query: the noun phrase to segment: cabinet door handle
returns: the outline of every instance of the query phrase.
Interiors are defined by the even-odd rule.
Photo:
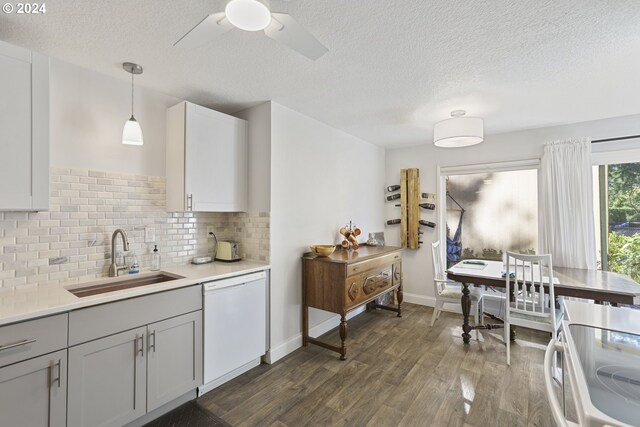
[[[152,348],[154,353],[156,352],[156,332],[154,329],[149,335],[149,340],[148,338],[149,343],[149,347],[148,352],[150,352]],[[151,343],[151,337],[153,337],[153,343]]]
[[[143,355],[144,357],[144,334],[142,334],[142,335],[136,338],[136,354],[140,353],[142,357]]]
[[[14,343],[2,346],[0,346],[0,351],[9,349],[21,346],[26,345],[37,342],[37,339],[26,339],[19,342]]]
[[[51,382],[51,386],[53,386],[53,383],[57,382],[57,387],[61,389],[61,359],[58,359],[57,363],[51,366],[51,377],[52,375]],[[53,368],[56,367],[57,365],[57,377],[53,378]]]
[[[186,207],[188,211],[192,211],[193,207],[193,195],[191,194],[187,194],[187,205]]]

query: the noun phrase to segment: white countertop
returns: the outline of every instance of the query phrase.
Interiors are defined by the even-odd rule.
[[[30,288],[19,288],[0,290],[0,325],[3,325],[35,318],[125,299],[179,288],[268,269],[270,264],[260,262],[244,261],[229,263],[216,262],[202,265],[189,265],[164,268],[160,271],[185,277],[184,278],[161,283],[116,291],[80,298],[67,291],[66,286],[75,288],[94,281],[105,281],[102,277],[85,282],[66,285],[39,286]],[[142,271],[139,276],[157,272]]]
[[[640,310],[622,307],[616,307],[576,301],[564,300],[565,314],[565,322],[569,324],[579,324],[640,335]]]

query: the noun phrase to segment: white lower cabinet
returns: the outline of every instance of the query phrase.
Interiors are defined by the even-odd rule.
[[[202,311],[191,313],[152,324],[147,327],[149,339],[147,363],[148,376],[147,381],[147,411],[151,411],[201,385],[202,381],[203,355],[202,332]]]
[[[69,387],[68,426],[120,426],[126,424],[198,387],[202,381],[202,311],[196,311],[69,348]]]
[[[138,418],[146,413],[146,327],[138,328],[69,348],[68,426],[121,426]]]
[[[66,425],[67,365],[67,351],[64,350],[35,358],[22,362],[0,368],[0,426],[24,426],[35,427],[44,426],[54,427]]]

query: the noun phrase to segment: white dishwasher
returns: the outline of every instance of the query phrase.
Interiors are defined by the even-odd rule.
[[[260,364],[260,357],[266,353],[267,343],[267,275],[265,271],[258,272],[210,282],[203,283],[204,305],[204,385],[199,388],[199,396]]]

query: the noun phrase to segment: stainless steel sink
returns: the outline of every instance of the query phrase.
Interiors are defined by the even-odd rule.
[[[165,272],[144,274],[132,276],[101,280],[80,285],[76,285],[65,288],[77,297],[85,297],[110,292],[145,286],[152,285],[184,278],[185,277]]]

